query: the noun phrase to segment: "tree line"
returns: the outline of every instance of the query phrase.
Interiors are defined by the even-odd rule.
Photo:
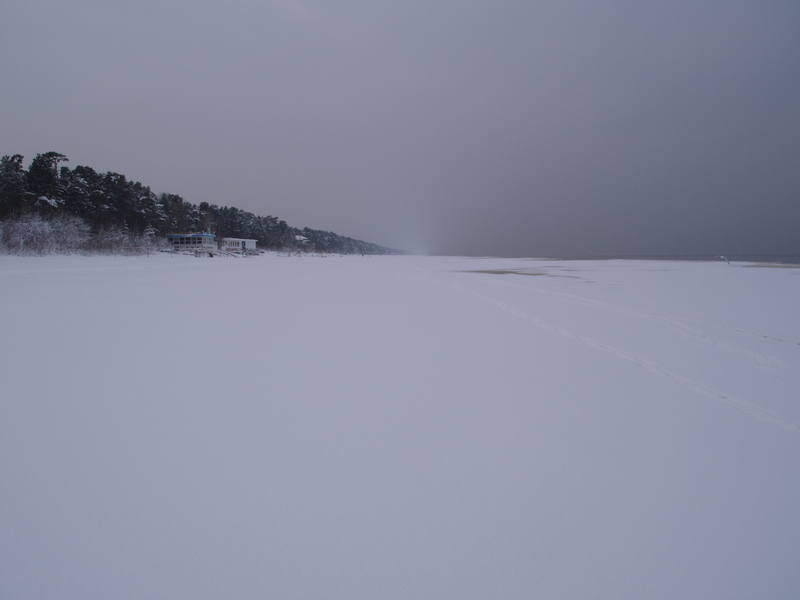
[[[379,245],[320,230],[292,227],[275,216],[261,216],[230,206],[220,206],[204,202],[194,204],[183,199],[180,195],[167,193],[156,194],[147,186],[114,172],[100,173],[87,166],[66,167],[67,157],[56,151],[36,155],[26,170],[23,155],[5,155],[0,160],[0,240],[7,248],[23,250],[32,248],[41,251],[78,248],[138,251],[156,247],[168,232],[211,232],[218,236],[256,239],[259,247],[264,249],[343,253],[384,254],[397,252]]]

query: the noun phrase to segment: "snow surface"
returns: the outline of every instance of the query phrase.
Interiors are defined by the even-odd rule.
[[[800,598],[800,269],[713,263],[622,261],[556,261],[427,257],[258,257],[243,259],[155,255],[148,257],[0,257],[0,303],[3,313],[0,365],[0,599],[261,598],[382,599],[591,598]]]

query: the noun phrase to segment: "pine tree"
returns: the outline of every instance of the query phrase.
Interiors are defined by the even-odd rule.
[[[68,161],[68,157],[56,152],[48,152],[43,154],[38,154],[33,160],[28,170],[27,175],[28,189],[38,198],[46,198],[45,202],[55,206],[61,198],[63,190],[60,181],[58,167],[59,163]]]
[[[27,193],[27,182],[26,173],[23,167],[23,155],[16,154],[11,156],[3,156],[0,160],[0,220],[18,214],[24,209]]]

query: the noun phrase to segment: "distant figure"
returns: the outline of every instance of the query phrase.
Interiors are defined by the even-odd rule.
[[[730,260],[725,256],[719,256],[719,259],[722,260],[726,261],[727,264],[730,264]]]

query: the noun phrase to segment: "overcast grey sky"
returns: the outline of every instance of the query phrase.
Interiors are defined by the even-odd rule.
[[[75,163],[122,172],[162,192],[177,192],[189,200],[226,204],[394,246],[428,252],[507,255],[610,253],[799,252],[800,240],[800,3],[796,0],[541,0],[341,0],[116,1],[110,0],[3,0],[0,33],[2,104],[1,154],[61,151]]]

